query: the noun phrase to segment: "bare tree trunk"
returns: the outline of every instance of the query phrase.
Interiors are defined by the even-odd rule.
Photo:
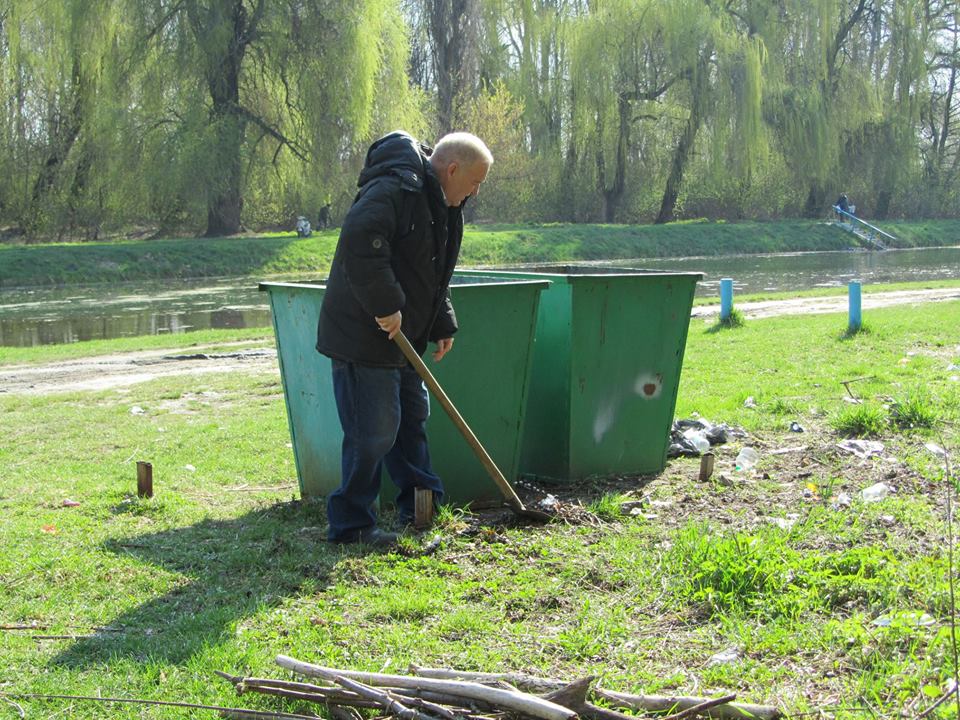
[[[626,184],[626,171],[627,151],[629,144],[630,120],[630,102],[621,94],[618,98],[618,137],[616,153],[616,162],[613,185],[608,189],[601,185],[604,198],[604,222],[609,223],[616,222],[621,201],[624,195]]]
[[[702,124],[707,102],[706,96],[709,86],[709,60],[712,53],[712,47],[703,51],[691,83],[691,109],[686,125],[675,150],[660,207],[655,223],[662,224],[673,220],[677,200],[689,157]]]
[[[209,50],[206,73],[212,103],[211,120],[216,132],[218,163],[211,193],[208,199],[207,238],[235,234],[241,231],[242,187],[242,163],[241,156],[246,124],[240,112],[240,97],[239,86],[241,67],[251,27],[248,27],[247,13],[242,0],[225,0],[208,17],[209,26],[205,27],[195,13],[193,23],[198,42],[205,43],[207,34],[216,29],[211,27],[225,16],[232,29],[229,41],[224,44],[212,43],[206,45]]]

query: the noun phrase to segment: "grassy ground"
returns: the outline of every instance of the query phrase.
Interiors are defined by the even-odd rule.
[[[951,647],[945,468],[923,444],[934,441],[956,451],[960,416],[960,370],[960,302],[871,311],[865,332],[845,337],[846,315],[780,317],[725,330],[698,320],[691,325],[676,415],[741,425],[750,435],[717,449],[717,470],[711,482],[697,482],[698,460],[673,460],[658,477],[607,479],[572,489],[603,521],[597,524],[527,527],[454,512],[444,513],[436,530],[444,537],[440,551],[424,557],[417,536],[404,541],[403,552],[382,554],[326,546],[323,506],[298,500],[279,377],[238,373],[168,378],[119,390],[42,396],[0,394],[4,440],[0,448],[0,625],[36,623],[35,630],[0,631],[0,693],[54,693],[134,697],[277,709],[282,703],[248,695],[239,698],[212,671],[282,677],[271,661],[278,652],[345,668],[403,670],[409,662],[482,670],[517,669],[566,679],[595,673],[607,689],[709,695],[729,688],[744,701],[777,703],[795,717],[884,717],[921,712],[956,669]],[[210,717],[210,712],[59,701],[18,700],[29,718],[137,718]],[[885,448],[882,457],[863,461],[837,449],[838,429],[875,433]],[[150,500],[136,499],[134,461],[152,460],[156,495]],[[736,471],[733,458],[745,443],[758,449],[762,460],[753,471]],[[881,480],[896,491],[880,503],[863,503],[859,490]],[[643,499],[641,515],[620,515],[621,501]],[[221,332],[206,339],[220,343],[255,337]],[[32,359],[59,358],[58,349],[40,349]],[[0,698],[0,719],[18,712]],[[957,717],[951,704],[930,717]],[[929,614],[933,624],[917,624],[912,613]],[[863,377],[848,392],[839,381]],[[39,639],[40,635],[79,635],[72,639]],[[181,348],[182,336],[161,339]],[[789,432],[794,420],[807,432]]]
[[[106,282],[155,278],[266,276],[288,273],[326,274],[332,257],[338,231],[328,230],[304,239],[290,234],[261,237],[165,239],[83,244],[0,245],[0,287]],[[766,223],[742,223],[688,222],[656,226],[596,225],[475,226],[467,229],[460,264],[510,265],[514,263],[652,257],[668,257],[813,250],[842,250],[852,247],[854,236],[818,221],[782,221]],[[899,247],[960,245],[960,220],[938,221],[884,223],[900,240]]]

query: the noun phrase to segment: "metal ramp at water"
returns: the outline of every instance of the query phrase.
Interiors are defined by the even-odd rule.
[[[833,209],[840,220],[832,223],[837,227],[855,235],[871,249],[880,250],[887,250],[887,244],[882,240],[897,242],[897,238],[835,205]]]

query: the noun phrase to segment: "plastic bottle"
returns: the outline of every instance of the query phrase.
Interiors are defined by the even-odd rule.
[[[703,431],[692,428],[688,428],[683,434],[686,439],[694,446],[697,451],[701,453],[708,452],[710,448],[710,443],[706,435]]]
[[[759,460],[759,453],[754,449],[750,447],[743,447],[736,458],[736,470],[747,471],[756,465]]]

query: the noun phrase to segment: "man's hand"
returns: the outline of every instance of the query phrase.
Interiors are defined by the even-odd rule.
[[[454,338],[444,338],[446,339],[441,339],[436,342],[436,349],[432,355],[434,361],[439,361],[452,349]]]
[[[400,310],[388,316],[382,317],[375,317],[376,322],[382,330],[388,333],[388,338],[392,340],[400,329],[402,321],[402,316]]]

